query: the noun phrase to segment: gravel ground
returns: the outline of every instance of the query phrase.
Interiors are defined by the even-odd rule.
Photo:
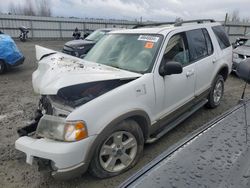
[[[34,46],[37,44],[61,51],[61,49],[65,41],[47,41],[43,42],[39,41],[34,42],[29,41],[25,43],[21,43],[17,42],[17,44],[25,55],[26,59],[23,65],[15,68],[9,72],[0,76],[0,187],[88,187],[92,188],[101,187],[116,187],[129,176],[135,172],[169,147],[200,126],[236,105],[241,94],[244,84],[235,75],[230,75],[226,83],[224,98],[221,104],[217,109],[211,110],[203,108],[194,114],[188,119],[163,137],[155,143],[146,145],[143,158],[140,160],[139,164],[129,171],[119,176],[108,179],[102,180],[91,177],[88,173],[85,174],[80,178],[65,182],[55,180],[46,174],[39,173],[36,166],[31,166],[25,163],[25,155],[14,148],[14,143],[18,136],[16,132],[17,128],[25,125],[32,118],[33,112],[36,108],[37,102],[39,97],[32,91],[31,75],[37,66],[35,62],[35,51]],[[250,92],[248,88],[247,97],[250,98]]]

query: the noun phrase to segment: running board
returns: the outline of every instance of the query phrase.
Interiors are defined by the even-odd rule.
[[[189,110],[167,125],[166,124],[165,128],[156,135],[154,137],[150,137],[146,142],[147,143],[152,143],[156,141],[163,136],[172,129],[182,122],[190,116],[199,109],[205,105],[208,101],[209,100],[206,99],[202,100],[202,101],[198,103]]]

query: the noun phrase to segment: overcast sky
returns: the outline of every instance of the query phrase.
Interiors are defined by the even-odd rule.
[[[141,16],[143,20],[168,21],[173,21],[175,18],[180,17],[186,20],[187,19],[212,18],[218,20],[224,20],[226,12],[231,13],[235,10],[239,10],[241,17],[250,17],[250,13],[249,9],[250,5],[250,0],[50,0],[51,8],[53,16],[60,16],[69,17],[71,16],[85,18],[85,17],[104,18],[127,19],[132,20],[136,19],[140,19]],[[0,7],[0,11],[5,13],[8,12],[9,4],[10,2],[19,3],[21,4],[25,2],[24,0],[5,0],[5,3],[1,3]]]

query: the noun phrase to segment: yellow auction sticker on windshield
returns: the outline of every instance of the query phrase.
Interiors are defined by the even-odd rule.
[[[146,42],[144,46],[144,48],[151,49],[154,47],[154,43],[152,42]]]
[[[160,38],[156,36],[144,35],[140,35],[138,38],[138,40],[152,42],[157,42],[159,39]]]

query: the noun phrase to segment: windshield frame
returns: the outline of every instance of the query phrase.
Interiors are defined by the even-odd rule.
[[[103,65],[118,69],[131,72],[142,74],[151,73],[155,64],[155,62],[157,58],[157,57],[160,52],[159,50],[160,50],[163,43],[164,37],[164,35],[163,34],[155,33],[106,33],[106,37],[108,35],[139,35],[137,36],[142,35],[150,35],[159,37],[159,43],[156,49],[156,51],[152,59],[152,61],[149,67],[146,71],[137,71],[125,69],[117,67],[104,64],[95,62],[94,61],[86,60],[87,61]],[[98,42],[105,39],[105,37],[104,37],[102,38],[101,38]],[[90,51],[93,49],[94,49],[93,47]]]

